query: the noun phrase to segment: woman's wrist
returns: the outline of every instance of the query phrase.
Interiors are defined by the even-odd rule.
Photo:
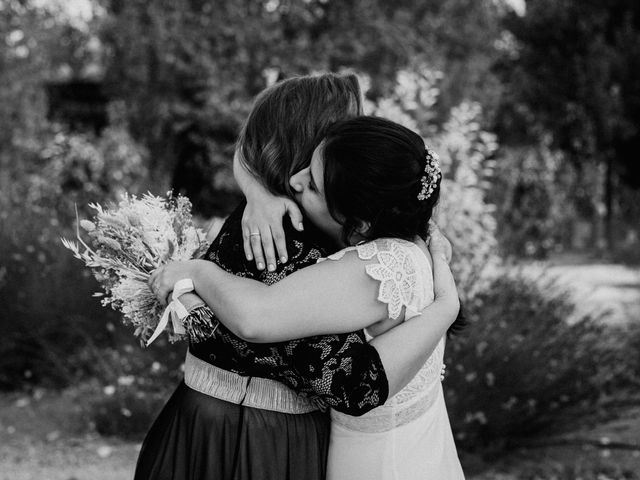
[[[202,279],[204,275],[204,268],[209,262],[199,259],[190,260],[189,277],[193,283],[194,287],[194,291],[197,292],[200,285],[202,285]]]
[[[263,199],[274,195],[268,191],[259,178],[258,178],[251,172],[236,158],[234,158],[234,177],[240,188],[243,194],[249,203],[254,203],[259,202]]]
[[[244,193],[248,203],[254,205],[261,205],[277,197],[260,184],[253,184],[247,187]]]

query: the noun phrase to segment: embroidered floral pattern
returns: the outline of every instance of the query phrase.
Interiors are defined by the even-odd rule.
[[[377,246],[377,259],[379,263],[366,266],[366,272],[373,278],[380,281],[378,300],[388,305],[389,318],[398,319],[402,312],[402,307],[412,304],[416,282],[416,271],[413,261],[413,256],[407,247],[396,241],[384,239]],[[370,245],[377,245],[374,241]]]

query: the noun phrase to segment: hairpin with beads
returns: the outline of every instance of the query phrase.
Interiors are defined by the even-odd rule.
[[[417,197],[420,201],[428,199],[434,191],[441,176],[441,170],[438,155],[427,147],[425,147],[425,154],[426,162],[423,175],[421,178],[421,189]]]

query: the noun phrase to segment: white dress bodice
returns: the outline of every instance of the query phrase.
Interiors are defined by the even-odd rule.
[[[464,478],[458,459],[446,411],[440,377],[443,361],[445,342],[444,336],[430,357],[412,380],[403,389],[380,406],[359,417],[355,417],[331,410],[332,430],[328,468],[328,478],[403,480],[430,478],[442,480],[458,480]],[[350,251],[356,251],[359,258],[369,262],[365,267],[367,274],[379,282],[378,300],[388,305],[389,318],[398,319],[404,310],[404,321],[417,316],[434,300],[433,272],[428,258],[417,244],[401,239],[383,238],[339,251],[326,259],[338,260]],[[432,442],[439,444],[437,448],[429,448]]]

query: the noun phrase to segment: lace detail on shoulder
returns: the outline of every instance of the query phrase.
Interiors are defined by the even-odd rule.
[[[383,239],[361,246],[362,253],[358,249],[360,258],[370,259],[376,256],[379,263],[367,265],[365,269],[368,275],[374,279],[380,281],[378,300],[388,305],[389,318],[396,319],[400,317],[403,307],[409,307],[413,305],[417,281],[417,275],[414,256],[407,243],[392,239]]]
[[[344,257],[347,252],[356,250],[360,259],[369,260],[377,256],[377,263],[365,266],[366,273],[374,279],[380,282],[378,300],[388,305],[389,318],[396,319],[400,317],[403,307],[408,307],[413,314],[415,309],[411,308],[415,302],[417,282],[416,260],[414,256],[414,249],[417,248],[413,243],[400,239],[382,238],[352,247],[348,247],[320,260],[339,260]]]

